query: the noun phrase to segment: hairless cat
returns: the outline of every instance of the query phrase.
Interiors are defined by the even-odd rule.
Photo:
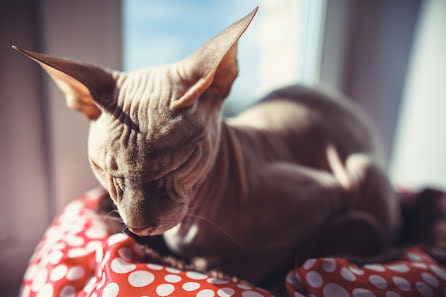
[[[382,167],[378,144],[369,120],[357,106],[340,96],[308,88],[293,86],[275,91],[248,110],[229,120],[222,120],[221,107],[238,73],[237,58],[237,42],[257,12],[257,7],[253,12],[224,30],[185,59],[173,64],[126,73],[15,48],[42,65],[65,94],[68,106],[83,113],[90,121],[88,148],[90,164],[101,185],[108,191],[123,221],[131,232],[141,236],[162,235],[171,251],[188,259],[198,259],[207,268],[217,268],[253,282],[258,283],[293,262],[294,256],[319,251],[326,253],[370,254],[390,245],[400,226],[399,205]]]

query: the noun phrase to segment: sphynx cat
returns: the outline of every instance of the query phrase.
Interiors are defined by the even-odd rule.
[[[236,54],[238,41],[257,12],[257,7],[253,12],[227,28],[187,58],[174,64],[126,73],[15,48],[42,65],[65,94],[68,106],[83,113],[91,121],[88,148],[90,164],[101,185],[107,190],[128,230],[140,236],[163,235],[169,249],[184,258],[197,260],[206,269],[217,268],[255,283],[261,282],[277,271],[292,264],[296,255],[303,255],[317,251],[328,254],[371,254],[391,244],[399,227],[400,218],[398,202],[382,169],[378,144],[369,120],[357,106],[342,97],[307,88],[293,86],[274,92],[252,108],[229,120],[222,120],[221,108],[238,73]]]

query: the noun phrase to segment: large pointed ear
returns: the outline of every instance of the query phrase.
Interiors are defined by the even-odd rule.
[[[223,99],[228,95],[233,82],[238,75],[237,54],[237,43],[239,39],[248,27],[257,12],[258,8],[257,6],[250,14],[228,27],[202,46],[190,56],[181,62],[185,70],[188,79],[194,82],[191,88],[189,88],[183,96],[173,102],[173,108],[182,108],[190,106],[195,102],[202,93],[210,87],[214,87],[221,95]]]
[[[72,60],[55,57],[21,49],[13,46],[13,48],[39,63],[48,73],[54,80],[59,88],[63,91],[66,97],[67,106],[73,109],[81,112],[91,120],[95,120],[101,113],[102,109],[109,109],[113,99],[113,95],[115,87],[115,80],[113,77],[112,72],[96,66],[73,61]]]

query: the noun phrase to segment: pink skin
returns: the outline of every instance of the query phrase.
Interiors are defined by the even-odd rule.
[[[371,253],[390,244],[398,229],[400,218],[398,204],[381,166],[379,148],[369,120],[357,106],[339,96],[301,87],[292,87],[280,90],[252,108],[233,119],[222,121],[221,108],[238,73],[237,60],[237,43],[258,10],[230,26],[185,59],[174,64],[125,73],[23,50],[19,50],[43,66],[66,95],[68,106],[85,114],[91,120],[88,149],[90,163],[99,182],[109,193],[129,231],[141,236],[163,234],[169,248],[177,254],[192,260],[199,259],[203,269],[218,268],[247,280],[258,283],[293,263],[295,255],[305,255],[323,248],[325,253]],[[356,237],[357,246],[342,246]]]

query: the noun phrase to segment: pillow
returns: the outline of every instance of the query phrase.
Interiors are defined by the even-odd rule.
[[[370,264],[362,266],[358,266],[342,258],[329,258],[309,259],[301,266],[288,273],[286,281],[286,286],[291,296],[351,297],[375,297],[380,296],[391,297],[422,296],[427,297],[446,296],[446,271],[430,256],[432,252],[444,257],[446,253],[442,250],[416,247],[405,252],[401,260],[383,264]]]
[[[94,190],[70,203],[47,230],[37,247],[31,259],[22,284],[21,297],[37,296],[42,297],[72,297],[89,296],[93,297],[140,296],[170,296],[223,297],[230,296],[253,297],[271,296],[271,294],[246,282],[239,282],[217,279],[195,271],[182,271],[169,267],[144,262],[145,256],[142,247],[135,242],[132,238],[123,233],[110,235],[107,230],[102,217],[95,212],[103,190]]]

